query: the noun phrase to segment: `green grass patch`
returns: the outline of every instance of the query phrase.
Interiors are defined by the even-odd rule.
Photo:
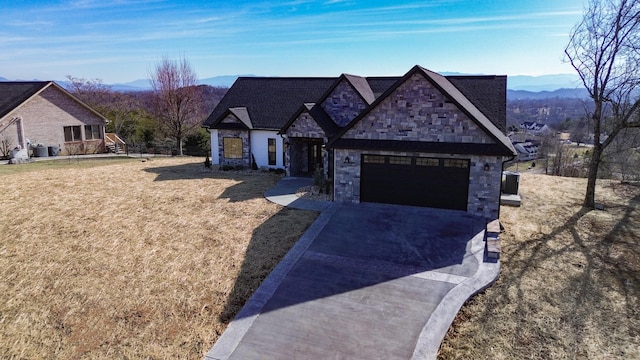
[[[35,172],[50,169],[74,169],[89,168],[117,164],[122,164],[141,160],[139,158],[135,158],[120,156],[114,156],[112,157],[68,158],[61,158],[54,160],[35,161],[33,162],[21,164],[10,164],[0,165],[0,176],[5,175],[17,174],[29,172]]]

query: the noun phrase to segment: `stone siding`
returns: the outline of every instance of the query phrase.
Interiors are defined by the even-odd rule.
[[[360,121],[344,134],[343,138],[379,140],[469,143],[496,143],[481,128],[442,94],[425,78],[420,74],[415,74],[383,100]],[[467,213],[484,217],[488,220],[496,219],[499,212],[500,191],[502,171],[502,162],[507,159],[501,156],[467,155],[361,150],[335,149],[334,201],[360,203],[361,158],[362,154],[468,159],[470,163],[469,185],[467,203]],[[350,157],[348,163],[343,162],[346,157]],[[485,171],[485,164],[489,164],[489,170]]]
[[[488,143],[494,143],[493,139],[489,136],[473,121],[442,94],[425,78],[420,74],[415,74],[379,104],[343,136],[343,138],[380,140],[399,140],[433,142]]]
[[[104,152],[104,129],[105,123],[103,119],[58,89],[53,86],[50,86],[6,117],[7,121],[14,117],[21,117],[25,138],[30,140],[33,145],[40,144],[47,146],[59,146],[62,155]],[[101,134],[103,139],[95,140],[88,140],[65,143],[64,126],[81,126],[81,139],[86,139],[84,125],[98,125],[102,127]],[[1,134],[8,139],[13,147],[19,146],[18,133],[20,129],[14,124]]]
[[[334,201],[360,203],[361,154],[407,156],[462,159],[470,159],[470,174],[467,204],[467,212],[491,220],[498,218],[502,172],[502,162],[507,159],[499,156],[463,155],[449,155],[411,152],[367,151],[355,150],[335,149]],[[484,171],[485,164],[489,164],[490,170]],[[349,157],[349,163],[344,162],[345,157]]]
[[[289,137],[323,138],[327,137],[324,130],[319,126],[315,120],[307,111],[301,113],[291,125],[287,128],[286,135]]]
[[[346,80],[342,80],[335,88],[332,92],[321,104],[322,107],[333,120],[341,127],[345,126],[358,115],[368,106],[361,97]]]
[[[246,168],[249,168],[251,164],[250,151],[249,132],[246,130],[238,130],[218,129],[218,141],[219,165],[242,166]],[[232,159],[225,158],[224,151],[224,138],[242,138],[242,158]]]
[[[326,144],[328,140],[324,131],[307,111],[303,111],[296,119],[287,130],[286,134],[289,139],[289,145],[287,148],[287,165],[286,167],[287,175],[292,176],[304,173],[312,173],[315,169],[309,169],[308,162],[308,147],[304,139],[323,139],[323,143]],[[326,149],[322,149],[325,178],[329,176],[328,171],[328,153]]]
[[[341,202],[347,202],[360,203],[360,190],[361,150],[334,149],[334,201]],[[349,163],[344,163],[347,157],[349,158]]]

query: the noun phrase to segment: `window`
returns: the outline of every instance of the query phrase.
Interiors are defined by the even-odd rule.
[[[389,159],[389,164],[402,165],[411,165],[412,159],[411,157],[406,157],[390,156]]]
[[[435,158],[416,158],[416,165],[418,166],[437,167],[439,166],[439,159]]]
[[[82,141],[81,132],[81,127],[79,126],[65,126],[64,128],[64,132],[65,142],[67,142]]]
[[[274,138],[268,138],[268,164],[271,165],[276,165],[276,139]]]
[[[224,157],[228,159],[242,159],[243,152],[242,149],[242,138],[223,138],[223,147]]]
[[[364,155],[363,158],[363,162],[365,163],[380,164],[384,164],[385,162],[385,156],[375,155]]]
[[[444,167],[461,168],[466,168],[470,165],[468,160],[458,159],[445,159],[444,162]]]
[[[85,138],[88,140],[95,140],[102,139],[102,135],[101,126],[97,125],[85,125]]]

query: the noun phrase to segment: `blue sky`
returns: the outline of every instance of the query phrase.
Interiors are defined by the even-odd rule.
[[[164,55],[172,58],[187,57],[200,78],[232,74],[252,74],[264,76],[336,76],[343,72],[367,76],[382,75],[401,75],[417,64],[435,71],[446,72],[523,75],[573,73],[572,68],[561,60],[570,29],[580,20],[584,5],[582,0],[488,0],[484,1],[452,0],[415,1],[339,0],[232,1],[94,0],[47,1],[0,0],[0,76],[13,80],[19,79],[62,80],[67,75],[86,78],[100,78],[106,83],[121,83],[147,78],[150,70]]]

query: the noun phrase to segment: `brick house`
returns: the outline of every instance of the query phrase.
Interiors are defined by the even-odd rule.
[[[105,144],[105,126],[108,120],[97,112],[52,81],[34,81],[32,82],[0,82],[0,139],[14,147],[27,148],[29,144],[34,146],[38,144],[58,147],[61,155],[68,155],[104,152]]]
[[[506,135],[506,76],[443,76],[416,65],[402,77],[362,77],[344,74],[327,82],[318,78],[277,78],[290,84],[317,81],[316,86],[326,85],[321,91],[297,92],[296,104],[288,104],[286,111],[278,106],[284,98],[269,104],[269,94],[276,94],[278,89],[270,89],[269,84],[274,78],[240,78],[240,82],[253,82],[253,90],[264,95],[262,110],[277,109],[284,110],[272,122],[272,135],[281,137],[284,154],[282,161],[289,176],[309,175],[317,167],[322,168],[326,177],[332,181],[334,202],[377,202],[461,210],[492,220],[498,217],[503,164],[515,156],[516,152]],[[254,111],[253,102],[234,101],[233,108],[215,110],[204,125],[217,131],[215,148],[212,134],[212,157],[223,165],[229,160],[225,154],[230,148],[224,142],[235,135],[224,127],[233,124],[241,135],[243,150],[233,154],[243,158],[243,164],[252,163],[248,155],[271,149],[263,144],[252,148],[250,124],[263,113]],[[235,91],[236,100],[243,98]],[[277,130],[278,121],[282,126]]]

